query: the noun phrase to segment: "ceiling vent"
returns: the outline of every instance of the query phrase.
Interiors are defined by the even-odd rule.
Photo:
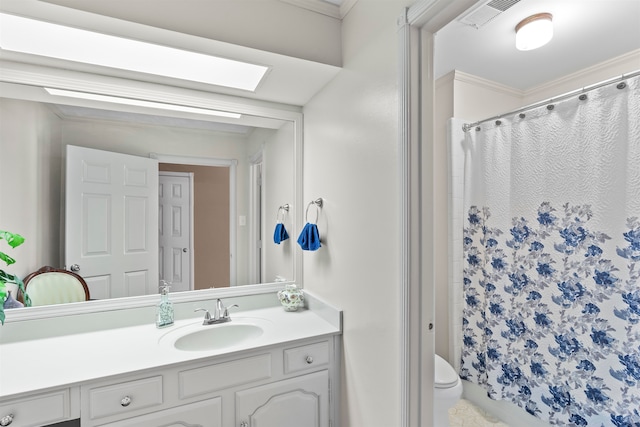
[[[521,0],[492,0],[488,2],[482,3],[478,6],[472,8],[458,18],[459,22],[465,25],[471,26],[478,29],[485,25],[503,12],[507,10],[519,2]]]

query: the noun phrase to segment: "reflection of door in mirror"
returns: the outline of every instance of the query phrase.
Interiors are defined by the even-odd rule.
[[[157,243],[158,215],[157,188],[158,184],[157,161],[152,159],[68,145],[67,150],[66,205],[66,265],[84,278],[94,299],[144,295],[157,292],[158,280],[158,248]]]
[[[160,170],[158,194],[159,198],[159,279],[167,282],[170,286],[171,292],[193,290],[192,275],[192,219],[193,215],[192,204],[193,173],[181,172],[168,172]],[[158,166],[162,169],[162,165]]]
[[[190,231],[197,230],[192,239],[193,250],[192,257],[194,289],[205,289],[213,287],[229,287],[231,282],[230,273],[230,168],[226,166],[183,165],[179,164],[159,163],[159,169],[161,173],[170,172],[193,173],[192,201],[193,211],[193,225]],[[172,287],[172,290],[183,290]],[[165,279],[171,283],[172,279]],[[178,228],[171,224],[170,227]],[[165,262],[168,258],[164,256]]]

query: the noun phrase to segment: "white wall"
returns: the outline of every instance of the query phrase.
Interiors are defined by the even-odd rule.
[[[292,198],[295,193],[293,178],[295,161],[292,142],[294,138],[294,126],[292,122],[287,122],[266,141],[263,160],[264,172],[264,180],[263,185],[265,197],[264,204],[265,234],[265,240],[263,244],[265,281],[272,282],[279,276],[284,279],[293,280],[293,260],[296,249],[296,240],[300,230],[293,228],[292,220],[295,216],[295,210],[301,207],[295,205]],[[273,234],[278,208],[285,204],[290,204],[289,212],[283,212],[283,221],[290,238],[277,246],[273,241]]]
[[[255,130],[250,137],[250,156],[263,149],[263,205],[262,220],[265,239],[262,243],[264,282],[274,282],[277,276],[289,280],[294,280],[293,269],[293,260],[296,249],[296,240],[300,230],[294,228],[292,220],[295,216],[295,210],[300,208],[295,205],[293,197],[295,193],[293,178],[295,161],[293,145],[294,135],[294,126],[292,122],[287,122],[277,131],[262,129]],[[290,205],[289,211],[281,213],[281,218],[290,237],[279,245],[274,243],[273,236],[279,207],[286,204]]]
[[[340,420],[342,427],[392,427],[400,424],[400,298],[399,271],[398,92],[397,90],[398,42],[396,22],[406,4],[399,1],[359,0],[343,21],[343,71],[304,107],[304,209],[309,201],[322,197],[324,201],[319,223],[322,246],[318,251],[304,253],[304,287],[344,311],[344,321],[342,383],[339,387],[341,411]]]
[[[62,159],[61,122],[50,110],[38,104],[0,98],[0,229],[18,233],[25,237],[25,244],[15,249],[10,249],[2,240],[0,248],[18,261],[8,269],[2,262],[0,268],[21,277],[43,265],[59,265],[62,257],[59,236],[61,221],[61,200],[60,191]]]

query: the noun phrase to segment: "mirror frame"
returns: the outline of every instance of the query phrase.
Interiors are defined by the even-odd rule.
[[[188,106],[221,110],[270,119],[292,122],[294,130],[294,192],[291,211],[294,231],[301,227],[303,219],[302,211],[303,169],[303,117],[301,107],[254,100],[178,87],[60,69],[46,66],[5,61],[0,59],[1,79],[3,83],[39,88],[46,87],[80,91],[95,92],[98,87],[100,92],[116,96],[126,93],[128,97],[147,101],[166,102]],[[80,303],[35,307],[24,310],[10,311],[7,315],[6,322],[13,322],[97,312],[154,306],[158,301],[158,294],[142,296],[90,301]],[[213,289],[188,291],[172,294],[172,300],[176,303],[276,292],[288,283],[295,283],[301,286],[302,270],[302,251],[294,246],[293,263],[293,280],[284,282],[259,284]],[[8,98],[51,103],[52,99],[47,99],[45,91],[24,90],[9,94]],[[96,108],[109,109],[110,104],[83,100],[75,100],[69,98],[56,103]]]

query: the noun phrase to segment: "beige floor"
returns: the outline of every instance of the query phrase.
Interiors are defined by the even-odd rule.
[[[477,407],[468,401],[463,399],[461,399],[453,408],[449,409],[449,413],[450,427],[508,427],[508,425],[502,422],[485,411]]]

